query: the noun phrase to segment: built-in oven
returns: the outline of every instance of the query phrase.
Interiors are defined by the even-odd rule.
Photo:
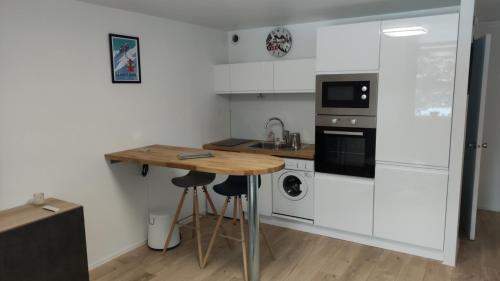
[[[370,178],[374,178],[375,172],[376,117],[358,116],[332,116],[316,115],[315,172],[336,174]]]
[[[372,73],[365,73],[361,74],[343,74],[321,75],[316,75],[316,114],[323,115],[353,115],[376,116],[377,96],[378,78],[378,74]]]

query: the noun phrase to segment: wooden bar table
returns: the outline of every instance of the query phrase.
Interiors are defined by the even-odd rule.
[[[284,161],[277,157],[267,155],[244,153],[209,150],[205,150],[196,148],[180,147],[164,145],[153,145],[114,153],[105,154],[105,158],[112,163],[123,162],[131,162],[144,165],[149,165],[181,169],[220,174],[242,176],[247,176],[248,184],[248,210],[249,240],[249,281],[260,281],[260,256],[259,225],[259,215],[257,202],[258,198],[258,175],[276,172],[284,168]],[[184,153],[202,152],[203,151],[209,151],[215,157],[184,160],[177,159],[177,155]],[[143,172],[148,170],[143,168]]]

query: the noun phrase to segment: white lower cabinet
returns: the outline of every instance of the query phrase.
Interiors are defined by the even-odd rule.
[[[261,215],[268,216],[272,216],[272,174],[262,174],[261,177],[261,185],[259,189],[258,196],[258,210]],[[243,211],[247,213],[247,202],[246,197],[243,197]]]
[[[259,189],[258,199],[258,203],[259,213],[266,216],[271,216],[272,212],[272,174],[261,175],[261,186]],[[226,180],[227,176],[218,174],[216,178],[213,183],[208,186],[208,189],[213,200],[218,213],[222,210],[226,197],[215,193],[213,189],[213,185],[218,184]],[[234,201],[232,198],[230,204],[226,212],[225,217],[233,217],[233,211]],[[247,210],[247,201],[245,195],[242,198],[243,211],[246,212]],[[212,214],[212,212],[207,204],[207,212]]]
[[[374,210],[374,236],[380,238],[441,250],[443,249],[448,175],[447,171],[377,164],[376,170]]]
[[[372,235],[373,217],[373,203],[374,181],[371,179],[357,178],[346,176],[317,173],[315,175],[315,225],[366,235]]]

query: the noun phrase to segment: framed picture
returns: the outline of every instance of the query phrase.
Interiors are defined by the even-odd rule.
[[[140,38],[115,34],[109,34],[110,54],[111,61],[112,83],[141,83],[140,53],[139,43],[139,39]]]

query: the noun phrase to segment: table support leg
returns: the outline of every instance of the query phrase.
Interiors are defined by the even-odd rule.
[[[248,255],[249,267],[249,271],[248,273],[249,277],[249,281],[260,281],[260,248],[259,221],[259,215],[257,203],[258,191],[258,176],[252,175],[247,177],[248,185],[248,224],[249,232],[248,236],[249,250]]]

